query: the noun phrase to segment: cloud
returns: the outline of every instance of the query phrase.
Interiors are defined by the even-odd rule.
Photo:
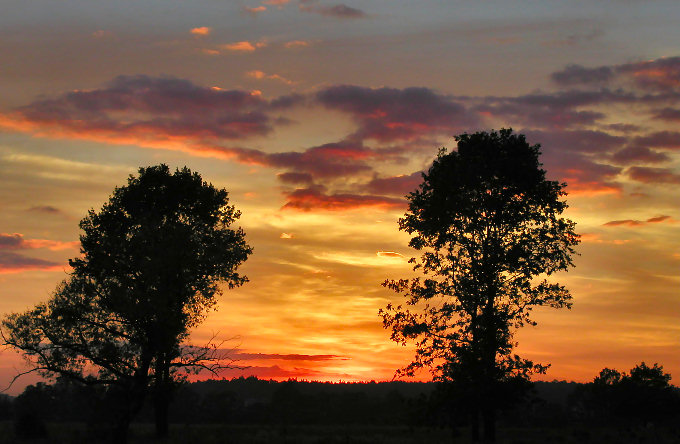
[[[673,122],[680,122],[680,109],[667,107],[656,111],[653,117],[656,119],[668,121]]]
[[[561,71],[556,72],[551,75],[552,80],[563,86],[590,85],[601,83],[610,83],[616,80],[626,81],[644,90],[663,91],[671,91],[680,86],[680,57],[669,57],[638,62],[589,68],[578,65],[569,65]]]
[[[0,233],[0,250],[15,250],[36,249],[45,248],[54,251],[69,249],[78,249],[81,243],[78,241],[67,242],[44,239],[25,239],[22,234],[18,233],[8,234],[10,233]]]
[[[550,75],[551,79],[558,84],[566,86],[588,84],[600,84],[605,83],[612,79],[614,75],[614,72],[611,67],[605,66],[594,68],[586,68],[580,65],[574,64],[566,66],[562,71],[555,72]]]
[[[652,223],[653,224],[658,223],[669,222],[673,222],[673,220],[670,216],[666,215],[661,215],[650,218],[645,221],[629,219],[621,220],[616,220],[605,223],[603,226],[622,226],[637,227]]]
[[[671,217],[667,215],[661,215],[659,216],[658,216],[647,219],[646,223],[657,223],[662,222],[671,221]]]
[[[643,221],[628,219],[624,220],[616,220],[605,223],[604,226],[637,226],[644,225]]]
[[[273,360],[296,361],[309,361],[313,362],[339,360],[347,360],[348,358],[337,355],[329,354],[307,355],[309,354],[288,354],[266,353],[231,353],[228,357],[238,360]]]
[[[61,271],[66,268],[65,264],[61,264],[54,262],[35,258],[27,257],[23,255],[1,249],[0,250],[0,274],[17,273],[28,271]]]
[[[282,109],[298,103],[298,99],[287,95],[269,103],[259,95],[246,91],[203,87],[186,80],[169,77],[153,77],[138,75],[117,77],[103,88],[83,91],[78,90],[50,99],[40,100],[5,114],[0,114],[0,127],[45,136],[78,138],[114,143],[135,143],[142,146],[170,148],[178,143],[206,141],[235,140],[268,134],[277,122],[268,115],[270,111]]]
[[[212,29],[212,28],[204,26],[205,27],[197,27],[190,30],[190,34],[201,37],[203,36],[207,36],[211,33]]]
[[[266,155],[266,163],[271,166],[290,169],[297,173],[306,173],[316,178],[334,178],[354,175],[371,171],[372,167],[365,162],[376,155],[373,151],[360,143],[348,141],[340,141],[312,147],[302,152],[286,152],[274,153]],[[295,176],[287,176],[288,180]]]
[[[282,6],[287,4],[291,1],[289,0],[265,0],[261,3],[268,5],[275,6]]]
[[[281,239],[292,239],[294,237],[293,234],[289,233],[282,232],[279,237]]]
[[[277,365],[272,366],[249,366],[244,369],[226,369],[220,372],[220,376],[227,378],[239,377],[241,376],[245,377],[254,376],[260,379],[266,379],[285,380],[294,378],[318,379],[322,377],[326,377],[329,373],[305,368],[301,368],[285,369]]]
[[[301,40],[292,40],[294,41],[289,41],[285,43],[284,42],[284,47],[288,49],[294,48],[305,47],[309,46],[312,42]]]
[[[617,66],[617,71],[631,77],[637,85],[646,89],[663,90],[671,90],[680,86],[680,57],[670,57],[652,60],[626,64]]]
[[[219,46],[223,49],[234,52],[252,52],[260,48],[266,47],[268,45],[264,42],[255,42],[253,43],[249,41],[240,41],[237,42],[226,44]]]
[[[243,10],[244,11],[252,15],[256,15],[267,10],[266,6],[260,5],[261,6],[253,7],[244,7]]]
[[[369,88],[350,85],[338,85],[323,89],[316,96],[317,101],[328,108],[349,113],[360,126],[353,137],[373,139],[383,142],[398,140],[411,140],[422,135],[445,134],[452,134],[456,129],[467,128],[478,121],[469,115],[463,105],[454,101],[450,97],[438,94],[427,88]]]
[[[680,184],[680,174],[676,174],[672,170],[665,168],[656,168],[635,166],[627,169],[627,173],[631,179],[640,182],[650,184]]]
[[[670,161],[670,158],[667,154],[655,151],[643,146],[630,146],[614,153],[612,158],[616,163],[626,165],[639,162],[642,163],[658,163]]]
[[[563,131],[559,130],[549,131],[542,130],[538,131],[524,131],[530,143],[540,142],[542,154],[541,160],[547,170],[549,178],[567,182],[568,186],[567,191],[571,194],[592,195],[610,193],[620,193],[622,186],[614,181],[621,172],[622,168],[597,161],[596,156],[603,156],[622,147],[626,143],[626,138],[612,135],[599,131],[585,130]]]
[[[27,209],[26,211],[39,213],[50,214],[63,214],[61,210],[55,207],[46,205],[41,205],[43,206],[34,206]]]
[[[67,267],[60,263],[26,256],[15,251],[38,249],[61,250],[78,248],[81,242],[65,242],[42,239],[25,239],[22,234],[16,233],[11,234],[7,233],[0,233],[0,274],[11,273],[17,273],[27,271],[56,271],[63,270]]]
[[[672,131],[661,131],[642,136],[636,137],[634,140],[634,144],[657,148],[680,150],[680,132]]]
[[[105,30],[97,30],[90,35],[96,39],[102,39],[109,38],[114,36],[113,32]]]
[[[330,211],[343,211],[364,208],[380,208],[384,209],[403,208],[406,204],[404,200],[382,196],[350,194],[348,193],[326,194],[322,187],[311,187],[309,188],[301,188],[287,194],[287,201],[283,208],[288,210],[307,211],[323,210]]]
[[[398,258],[403,258],[405,257],[401,254],[396,252],[388,251],[379,251],[375,254],[379,257]]]
[[[287,184],[300,185],[308,185],[313,183],[313,178],[311,174],[307,173],[286,172],[278,174],[277,177],[280,181]]]
[[[378,177],[373,178],[366,186],[367,190],[372,193],[404,196],[409,193],[416,190],[418,186],[423,182],[422,173],[419,171],[408,175],[404,175],[380,178]]]
[[[249,77],[260,80],[264,79],[269,80],[273,80],[281,82],[290,85],[296,83],[280,75],[276,74],[266,74],[265,72],[258,70],[252,70],[254,71],[249,71],[245,74]]]
[[[344,19],[355,19],[367,17],[367,14],[362,10],[348,6],[344,4],[338,4],[330,6],[326,6],[318,5],[316,1],[307,1],[300,2],[299,9],[304,12],[315,13],[320,15]]]

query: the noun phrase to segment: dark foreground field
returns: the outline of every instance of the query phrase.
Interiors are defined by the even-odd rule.
[[[466,429],[452,434],[451,429],[422,427],[413,428],[392,426],[292,426],[285,429],[280,427],[220,425],[172,425],[169,439],[160,441],[153,437],[153,427],[149,424],[134,424],[131,431],[130,444],[152,443],[161,442],[169,444],[298,444],[409,444],[470,443]],[[617,429],[613,428],[566,427],[562,428],[500,428],[498,444],[537,444],[552,443],[575,444],[587,443],[602,444],[671,444],[680,443],[680,427],[674,428],[634,427]],[[74,423],[51,423],[47,425],[48,437],[39,439],[20,439],[14,434],[12,422],[0,422],[0,443],[17,443],[74,444],[106,442],[106,434],[88,430],[84,424]]]

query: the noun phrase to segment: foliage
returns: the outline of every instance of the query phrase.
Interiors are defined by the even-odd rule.
[[[664,421],[676,418],[680,412],[680,392],[670,385],[671,375],[663,372],[663,367],[655,363],[651,368],[643,362],[630,370],[628,374],[619,372],[614,369],[605,368],[600,373],[591,383],[581,387],[574,394],[571,401],[578,411],[590,418],[600,421],[617,421],[650,423]]]
[[[385,281],[383,285],[406,297],[406,304],[414,309],[388,305],[381,313],[385,327],[392,330],[392,339],[400,343],[416,342],[415,359],[396,374],[411,375],[420,368],[430,367],[438,380],[455,382],[468,390],[469,399],[484,399],[488,409],[501,402],[502,383],[527,379],[531,373],[544,371],[544,367],[513,354],[513,330],[526,324],[536,325],[529,315],[534,306],[571,307],[571,296],[564,286],[549,281],[545,278],[572,265],[573,248],[578,242],[573,222],[560,216],[567,207],[563,200],[565,184],[547,180],[538,160],[540,145],[528,145],[523,135],[515,135],[509,128],[498,131],[457,135],[458,149],[449,153],[442,149],[416,190],[408,195],[409,209],[399,221],[399,228],[413,236],[408,245],[423,252],[419,259],[411,258],[415,270],[425,277]]]
[[[243,230],[229,228],[241,215],[229,202],[227,192],[203,181],[200,175],[185,168],[171,173],[167,165],[139,168],[139,176],[130,176],[126,186],[115,189],[109,200],[98,213],[91,209],[81,223],[81,257],[69,261],[73,269],[68,279],[58,286],[52,299],[26,312],[8,315],[2,322],[4,342],[22,351],[34,370],[46,376],[63,375],[89,384],[108,385],[111,400],[127,408],[121,421],[126,422],[140,407],[152,380],[163,403],[169,402],[167,394],[180,369],[195,370],[203,368],[214,371],[224,365],[217,344],[196,347],[184,344],[191,329],[202,321],[209,309],[214,308],[223,282],[233,289],[247,281],[235,271],[253,250],[246,244]]]

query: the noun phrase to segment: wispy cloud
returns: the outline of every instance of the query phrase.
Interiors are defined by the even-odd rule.
[[[260,80],[272,80],[284,83],[290,85],[296,83],[278,74],[268,74],[262,71],[258,70],[252,70],[254,71],[249,71],[245,74],[249,77]]]

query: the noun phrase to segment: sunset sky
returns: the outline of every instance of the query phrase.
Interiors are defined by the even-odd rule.
[[[240,289],[224,292],[218,308],[191,337],[200,344],[219,331],[245,370],[225,372],[224,376],[255,375],[264,378],[330,380],[386,380],[409,361],[414,350],[391,343],[377,310],[401,298],[380,286],[383,280],[410,276],[408,236],[398,231],[397,220],[406,210],[404,195],[415,188],[440,147],[455,148],[453,134],[510,127],[541,146],[548,178],[568,182],[568,213],[582,236],[574,269],[557,277],[574,295],[573,310],[537,310],[537,325],[518,332],[519,354],[553,366],[543,378],[589,381],[604,367],[628,370],[641,361],[660,363],[680,381],[680,26],[678,1],[484,1],[310,0],[92,1],[4,0],[0,18],[0,313],[23,311],[49,298],[56,285],[68,275],[68,259],[79,255],[78,222],[90,208],[98,209],[137,167],[165,163],[173,168],[187,165],[215,185],[229,190],[232,203],[243,212],[240,222],[255,252],[241,269],[251,281]],[[0,384],[4,387],[23,364],[18,356],[7,350],[0,355]],[[36,379],[20,380],[10,394]]]

